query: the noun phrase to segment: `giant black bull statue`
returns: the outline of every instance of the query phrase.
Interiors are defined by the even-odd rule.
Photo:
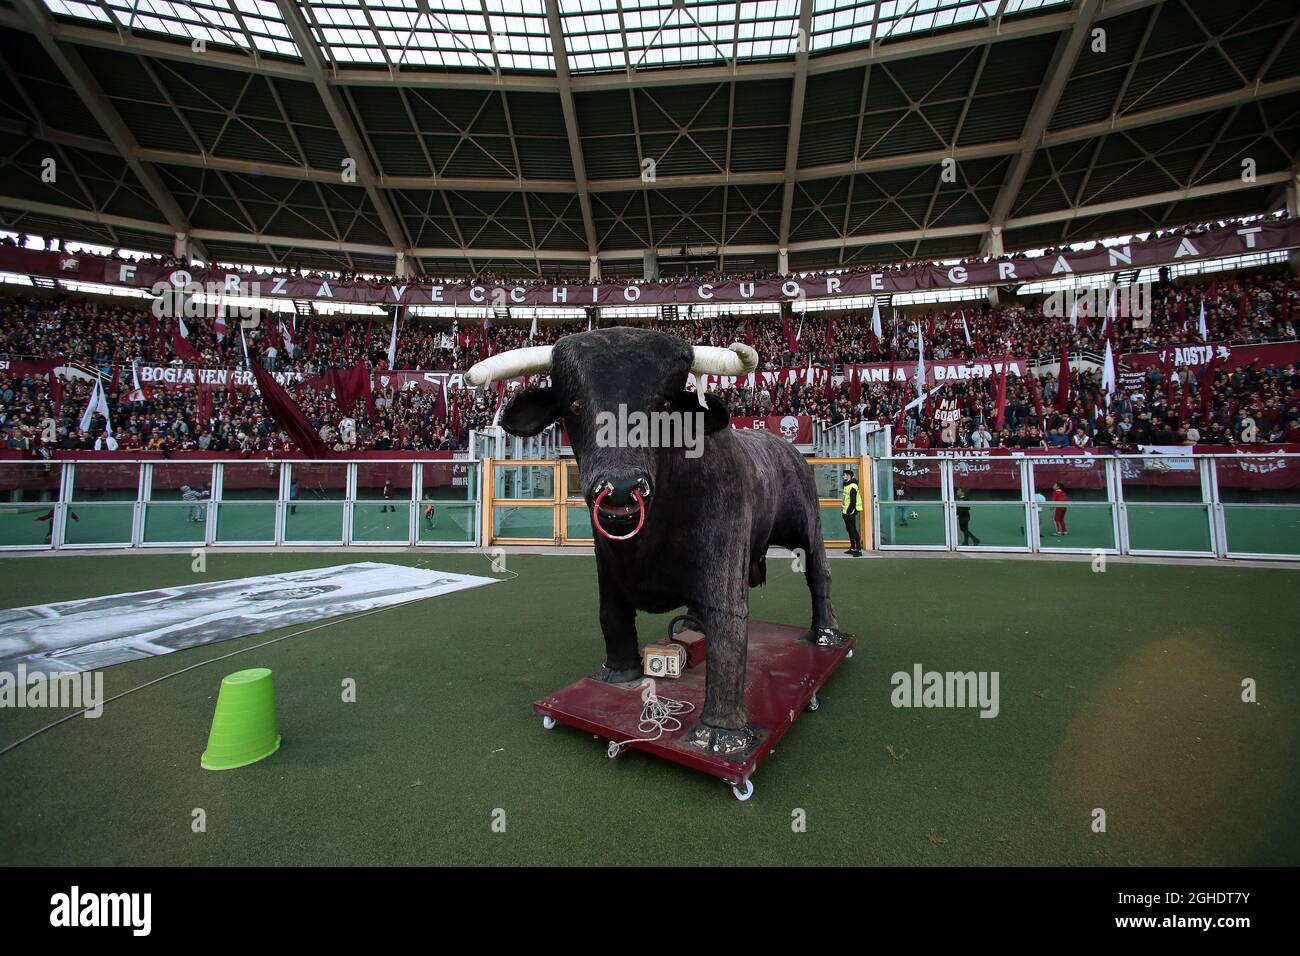
[[[769,545],[802,550],[812,602],[811,641],[836,647],[843,642],[830,596],[831,579],[821,533],[818,497],[811,469],[794,447],[769,431],[730,429],[726,404],[710,393],[705,406],[685,387],[689,373],[734,376],[752,372],[759,359],[753,348],[737,343],[728,348],[694,346],[661,332],[629,328],[613,328],[566,336],[556,344],[503,352],[473,366],[465,377],[472,387],[529,374],[549,374],[551,386],[519,391],[502,410],[501,425],[514,435],[532,436],[562,419],[576,456],[595,530],[601,625],[606,646],[605,664],[594,677],[607,682],[630,682],[642,676],[634,614],[639,610],[658,614],[684,606],[702,628],[707,642],[706,700],[700,723],[688,737],[691,745],[723,754],[744,751],[756,736],[747,724],[744,700],[748,606],[747,588],[762,582]],[[610,440],[609,419],[630,413],[678,413],[659,417],[702,425],[702,447],[647,447],[644,442]]]

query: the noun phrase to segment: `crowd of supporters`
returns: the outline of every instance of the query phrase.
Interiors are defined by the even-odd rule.
[[[376,387],[372,399],[344,412],[319,380],[326,372],[362,361],[384,370],[391,326],[387,320],[316,318],[267,317],[242,338],[237,321],[219,338],[212,319],[187,319],[188,338],[178,343],[176,320],[154,318],[147,308],[110,302],[15,297],[0,300],[0,361],[63,359],[101,370],[110,382],[111,433],[98,418],[84,434],[78,427],[90,383],[77,380],[64,384],[58,414],[47,376],[0,371],[0,445],[13,449],[100,448],[143,450],[281,451],[290,447],[252,389],[156,389],[132,396],[132,364],[242,369],[246,339],[250,360],[291,376],[291,393],[328,446],[340,450],[431,450],[463,448],[469,431],[491,422],[498,396],[488,390],[449,389],[444,407],[441,394]],[[1148,444],[1296,441],[1299,397],[1294,367],[1217,372],[1211,385],[1196,375],[1176,375],[1173,382],[1153,368],[1136,395],[1121,394],[1106,409],[1097,373],[1077,373],[1058,412],[1056,376],[1010,378],[1004,429],[995,428],[996,378],[948,385],[919,408],[903,409],[916,393],[910,384],[850,386],[799,380],[753,389],[728,388],[723,395],[734,415],[807,415],[830,423],[868,421],[893,424],[900,447],[1018,447],[1113,446],[1125,449]],[[1102,352],[1101,323],[1095,315],[1074,325],[1036,303],[992,308],[985,305],[883,316],[883,337],[873,335],[869,313],[758,314],[636,322],[702,344],[752,343],[768,369],[842,366],[872,362],[914,366],[920,338],[931,363],[998,358],[1008,351],[1032,364],[1050,363],[1063,346],[1072,352]],[[1296,340],[1300,305],[1300,279],[1287,270],[1156,286],[1150,325],[1116,322],[1112,340],[1121,352],[1153,351],[1175,344],[1200,343],[1199,311],[1204,302],[1210,341],[1240,344]],[[431,370],[463,369],[489,354],[528,344],[548,343],[586,328],[586,323],[471,322],[451,324],[412,318],[399,329],[395,367]],[[955,419],[936,426],[935,409],[942,407]],[[176,350],[198,352],[184,361]]]

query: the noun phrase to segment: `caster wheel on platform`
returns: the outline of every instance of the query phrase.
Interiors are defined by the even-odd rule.
[[[542,722],[544,729],[549,730],[553,729],[557,724],[557,722],[553,716],[549,715],[543,715]]]
[[[806,706],[806,710],[810,711],[815,711],[819,709],[820,703],[816,694],[814,694]]]
[[[744,789],[738,786],[732,786],[734,797],[739,801],[744,802],[750,799],[754,791],[754,786],[751,780],[747,778],[743,781]]]

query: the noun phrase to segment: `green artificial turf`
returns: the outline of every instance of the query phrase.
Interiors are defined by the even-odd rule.
[[[1110,564],[1095,574],[1089,562],[891,558],[833,563],[841,625],[860,634],[858,653],[829,680],[817,712],[803,714],[754,778],[755,796],[743,805],[717,780],[639,753],[607,761],[603,742],[568,727],[544,732],[531,702],[597,667],[602,659],[592,557],[509,555],[510,581],[391,609],[200,668],[109,704],[99,720],[76,718],[0,757],[0,861],[10,864],[669,864],[1300,864],[1300,761],[1296,623],[1300,607],[1295,570]],[[0,559],[0,606],[12,606],[372,559],[487,575],[489,555],[322,553],[233,554],[211,551],[203,575],[193,573],[190,554]],[[221,676],[256,665],[273,669],[283,747],[262,763],[219,774],[199,768]],[[894,708],[890,675],[919,663],[927,669],[1000,672],[1000,715],[982,720],[974,710]],[[108,695],[288,631],[253,636],[111,668],[103,673]],[[753,617],[798,624],[807,620],[808,596],[801,577],[772,559],[767,586],[751,593]],[[0,709],[0,747],[60,716],[60,712]],[[661,638],[668,616],[640,618],[642,640]],[[1258,686],[1258,704],[1240,700],[1247,677]],[[1106,812],[1106,833],[1091,829],[1097,807]],[[196,808],[206,814],[206,833],[191,830]],[[341,699],[348,678],[356,681],[356,703]],[[505,811],[505,833],[492,830],[495,811]],[[799,810],[807,832],[792,831]]]

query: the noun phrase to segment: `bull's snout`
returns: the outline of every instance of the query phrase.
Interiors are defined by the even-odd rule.
[[[641,529],[645,521],[647,504],[652,492],[651,480],[644,474],[605,478],[596,480],[589,491],[588,499],[592,512],[593,525],[600,535],[611,540],[625,540],[635,536]]]
[[[648,476],[640,473],[630,476],[600,479],[593,483],[588,495],[589,503],[594,504],[601,493],[605,492],[604,504],[610,506],[632,506],[636,504],[634,492],[638,492],[643,500],[651,497],[651,486]]]

